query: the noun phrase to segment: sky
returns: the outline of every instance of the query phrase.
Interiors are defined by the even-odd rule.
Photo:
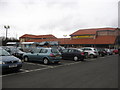
[[[58,38],[69,38],[69,35],[80,29],[95,28],[111,27],[116,28],[118,27],[118,1],[120,0],[0,0],[0,36],[5,36],[6,32],[6,28],[5,30],[4,25],[9,25],[10,27],[10,29],[8,29],[8,37],[11,37],[18,38],[23,35],[26,34],[41,35],[52,34]],[[66,37],[64,36],[67,35]]]

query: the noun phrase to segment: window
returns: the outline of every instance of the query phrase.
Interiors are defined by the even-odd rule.
[[[74,50],[71,49],[67,52],[71,53],[75,51]]]
[[[51,52],[54,53],[58,53],[60,52],[56,49],[52,49]]]
[[[73,52],[77,53],[82,51],[78,50],[74,50]]]
[[[41,49],[33,48],[35,49],[30,50],[35,53],[39,53]]]
[[[40,53],[47,53],[49,51],[46,49],[42,49],[41,48]]]
[[[88,48],[84,48],[84,50],[93,50],[89,48]]]
[[[66,49],[62,51],[64,52],[62,53],[67,53],[68,51],[68,49]]]

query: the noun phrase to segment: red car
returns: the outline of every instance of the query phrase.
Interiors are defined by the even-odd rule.
[[[114,50],[113,51],[114,54],[118,54],[118,49],[116,49]]]

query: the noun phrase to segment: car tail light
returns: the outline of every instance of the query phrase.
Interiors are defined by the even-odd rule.
[[[50,55],[51,57],[55,57],[55,55],[51,53]]]
[[[84,52],[81,52],[81,55],[84,55]]]

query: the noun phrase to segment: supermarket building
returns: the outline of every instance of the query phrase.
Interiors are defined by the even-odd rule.
[[[20,42],[40,42],[38,43],[42,42],[49,41],[54,41],[59,42],[59,45],[69,47],[80,47],[85,46],[100,47],[104,47],[111,48],[120,46],[120,29],[118,28],[94,28],[92,29],[82,29],[78,30],[70,35],[70,38],[58,38],[53,35],[49,34],[51,35],[34,35],[26,34],[22,36],[18,39],[20,39]]]

